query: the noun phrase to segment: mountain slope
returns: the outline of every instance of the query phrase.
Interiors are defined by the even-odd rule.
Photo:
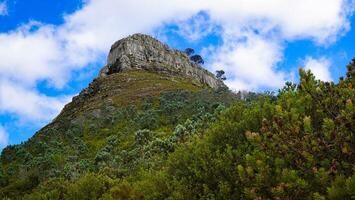
[[[235,100],[235,95],[229,92],[225,85],[212,74],[191,62],[185,54],[170,48],[149,36],[136,34],[120,40],[113,45],[108,56],[108,65],[102,69],[99,76],[85,89],[69,103],[53,121],[36,133],[33,137],[23,144],[10,146],[4,149],[1,156],[0,195],[17,199],[41,185],[52,179],[61,178],[72,181],[76,180],[87,172],[97,172],[107,169],[112,169],[117,176],[128,176],[135,173],[135,168],[142,163],[149,162],[150,157],[143,155],[144,151],[136,143],[137,134],[149,134],[150,140],[158,142],[169,142],[167,151],[171,151],[176,141],[172,141],[175,128],[180,124],[184,124],[189,119],[199,119],[199,123],[193,122],[196,128],[206,126],[213,116],[216,109],[223,105],[228,105]]]

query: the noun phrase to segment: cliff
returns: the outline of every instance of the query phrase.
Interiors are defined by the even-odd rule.
[[[115,42],[112,46],[107,61],[107,65],[101,70],[100,75],[102,77],[115,73],[135,69],[139,69],[178,76],[182,76],[191,78],[201,84],[206,84],[212,88],[218,88],[225,85],[220,80],[216,79],[214,75],[200,66],[191,62],[188,56],[184,53],[178,50],[169,48],[168,46],[150,36],[142,34],[135,34],[133,35]]]

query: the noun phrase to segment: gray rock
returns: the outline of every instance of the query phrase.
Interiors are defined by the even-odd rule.
[[[115,42],[112,46],[107,60],[107,64],[100,72],[100,78],[111,74],[134,69],[139,69],[161,73],[165,73],[173,75],[178,75],[194,79],[200,83],[205,84],[213,88],[225,86],[222,81],[218,80],[214,75],[199,65],[192,63],[186,54],[178,50],[169,48],[168,46],[150,36],[142,34],[135,34],[133,35]]]

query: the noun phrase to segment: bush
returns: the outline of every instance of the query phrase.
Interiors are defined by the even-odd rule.
[[[135,140],[137,144],[141,146],[145,144],[150,140],[152,139],[153,134],[150,130],[146,129],[142,129],[144,130],[138,130],[135,134]]]
[[[111,188],[114,183],[110,178],[97,174],[90,173],[81,178],[75,183],[70,184],[67,188],[67,193],[64,198],[70,200],[70,199],[77,200],[75,199],[88,200],[93,200],[101,198],[105,192],[106,193]]]

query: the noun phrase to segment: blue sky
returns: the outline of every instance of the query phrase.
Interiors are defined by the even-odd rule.
[[[154,0],[49,0],[45,1],[37,0],[0,0],[0,149],[9,144],[17,144],[27,140],[38,130],[53,119],[67,102],[93,79],[104,64],[111,44],[116,40],[137,32],[150,34],[174,48],[181,49],[192,47],[203,56],[206,62],[204,67],[212,71],[223,68],[227,74],[227,85],[234,90],[251,90],[255,91],[276,90],[286,81],[297,81],[297,72],[300,67],[312,70],[318,79],[335,81],[345,73],[345,66],[355,55],[355,18],[353,14],[355,5],[353,0],[300,0],[296,1],[288,0],[197,0],[193,1],[179,0],[162,1]]]

